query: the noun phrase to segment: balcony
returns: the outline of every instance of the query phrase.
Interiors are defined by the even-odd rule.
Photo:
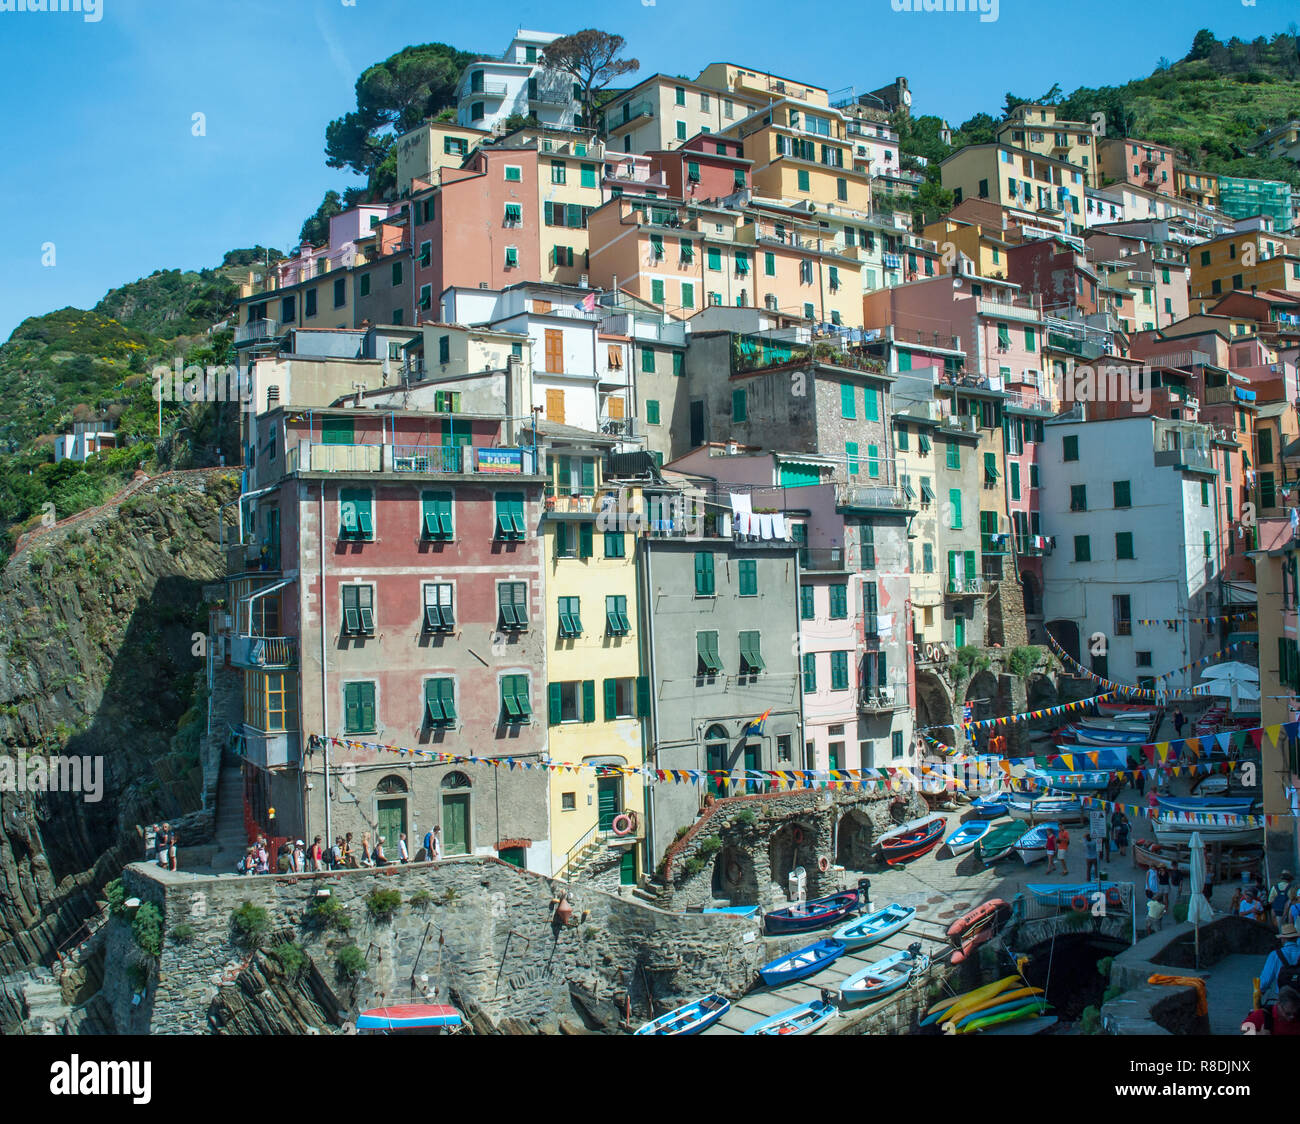
[[[923,638],[919,638],[914,641],[912,646],[914,663],[918,665],[945,665],[951,658],[953,653],[946,641],[927,642]]]
[[[969,596],[985,596],[991,593],[991,584],[987,579],[980,577],[968,577],[964,576],[949,578],[945,584],[945,595],[962,597]]]
[[[641,99],[622,109],[622,117],[609,122],[608,128],[611,135],[617,135],[623,130],[641,123],[643,118],[648,119],[654,117],[654,105],[648,99]]]
[[[595,514],[599,509],[598,498],[594,495],[555,495],[550,485],[546,487],[545,506],[548,514]]]
[[[284,669],[297,667],[298,661],[298,642],[296,637],[266,637],[237,635],[230,638],[230,658],[233,666],[254,669]]]
[[[909,505],[901,487],[894,483],[865,484],[845,483],[836,486],[836,504],[838,508],[848,508],[872,510],[894,510],[907,509]]]
[[[858,701],[858,711],[865,714],[875,714],[894,711],[906,707],[906,698],[898,695],[894,687],[887,686],[873,691],[864,691],[859,694]]]
[[[1001,318],[1014,319],[1039,323],[1042,319],[1041,313],[1036,307],[1019,305],[1010,303],[977,298],[977,311],[980,315],[984,315]]]
[[[847,558],[848,551],[845,547],[815,547],[801,549],[799,554],[800,566],[805,572],[828,572],[837,573],[852,569]]]
[[[246,724],[241,728],[241,739],[243,746],[243,755],[252,763],[263,769],[294,767],[300,763],[300,734],[296,732],[266,732],[257,730]]]
[[[274,572],[279,570],[280,561],[278,549],[270,544],[254,543],[228,545],[226,549],[226,571],[228,575],[257,572]]]
[[[1041,557],[1050,554],[1054,547],[1054,537],[1039,535],[1020,535],[1015,538],[1014,550],[1017,555],[1024,557]]]
[[[478,447],[466,446],[365,444],[325,444],[303,440],[287,449],[285,473],[305,472],[350,474],[391,473],[426,475],[509,474],[527,474],[533,472],[533,449],[487,446]]]
[[[507,84],[503,82],[490,82],[484,81],[477,89],[472,86],[460,94],[459,101],[466,101],[481,98],[488,99],[505,97],[508,92]]]
[[[530,94],[529,99],[530,106],[568,106],[573,100],[570,91],[552,90],[539,90],[534,94]]]
[[[290,326],[283,325],[274,320],[264,319],[235,327],[234,346],[251,345],[278,340],[289,333]]]

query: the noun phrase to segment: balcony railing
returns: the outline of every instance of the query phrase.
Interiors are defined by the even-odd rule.
[[[287,449],[285,472],[350,473],[474,474],[517,474],[534,472],[532,449],[489,446],[397,445],[381,444],[324,444],[305,440]]]
[[[230,638],[231,663],[235,666],[246,668],[264,668],[271,669],[296,667],[298,662],[298,642],[296,637],[265,637],[238,635]]]
[[[837,485],[836,494],[836,506],[848,508],[878,509],[883,508],[896,509],[905,508],[908,503],[900,486],[895,483],[863,484],[853,483],[845,483]],[[888,469],[892,471],[892,463]]]
[[[980,298],[977,301],[977,310],[979,314],[999,317],[1037,322],[1041,322],[1042,316],[1038,308]]]
[[[848,563],[846,547],[811,547],[801,549],[799,555],[800,565],[805,571],[820,572],[842,572],[851,568]]]
[[[985,595],[991,592],[989,582],[980,576],[969,577],[964,575],[948,579],[945,585],[945,592],[950,595],[959,596]]]
[[[625,116],[621,113],[607,117],[609,132],[614,133],[625,127],[635,124],[643,117],[654,117],[654,105],[649,100],[641,99],[629,105]]]
[[[546,489],[545,505],[548,512],[562,513],[578,513],[589,514],[597,512],[599,508],[598,500],[595,495],[555,495],[549,484]]]
[[[878,713],[896,710],[906,705],[905,696],[900,696],[894,687],[887,686],[873,691],[864,691],[859,694],[858,701],[858,708],[861,713]]]
[[[508,85],[503,82],[490,82],[484,81],[478,88],[474,88],[472,84],[464,90],[460,96],[461,101],[482,97],[487,98],[504,97],[508,92]]]
[[[233,343],[237,345],[244,343],[252,343],[277,339],[288,331],[287,327],[274,320],[262,319],[236,327]]]

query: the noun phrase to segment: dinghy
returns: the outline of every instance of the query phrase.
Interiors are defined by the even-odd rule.
[[[845,945],[838,940],[824,939],[772,960],[759,969],[759,974],[764,983],[770,986],[777,986],[805,978],[830,965],[846,951]]]
[[[1016,843],[1024,833],[1024,827],[1022,823],[1014,821],[1007,823],[995,825],[989,833],[977,842],[975,849],[976,856],[987,866],[1011,854]]]
[[[953,856],[959,856],[973,849],[977,843],[989,833],[993,826],[991,820],[977,819],[964,824],[948,837],[946,845]]]
[[[1263,842],[1263,827],[1234,822],[1238,817],[1236,813],[1211,812],[1210,815],[1229,816],[1229,823],[1199,823],[1164,817],[1157,817],[1154,823],[1155,837],[1161,846],[1172,845],[1188,845],[1193,832],[1200,833],[1205,844],[1258,844]]]
[[[1007,814],[1007,793],[995,793],[980,796],[971,802],[972,813],[979,818],[993,819]]]
[[[878,837],[878,846],[886,862],[892,865],[921,856],[938,845],[942,840],[946,825],[945,816],[937,813],[907,823]]]
[[[805,902],[798,902],[763,915],[767,934],[778,935],[808,932],[841,921],[862,903],[858,891],[852,890]]]
[[[1196,796],[1158,796],[1159,805],[1162,810],[1174,812],[1199,812],[1238,815],[1249,815],[1256,802],[1253,796],[1234,796],[1205,794]]]
[[[1023,795],[1010,799],[1009,804],[1009,813],[1012,818],[1033,824],[1051,821],[1057,822],[1083,820],[1085,815],[1082,803],[1077,797],[1050,793],[1040,796]]]
[[[918,943],[911,944],[907,950],[895,953],[852,974],[841,983],[839,989],[840,1001],[847,1005],[877,1000],[902,988],[917,974],[925,971],[929,966],[929,957],[921,955],[922,944]]]
[[[730,1001],[721,995],[715,993],[679,1007],[643,1025],[635,1031],[635,1035],[684,1035],[697,1034],[719,1020],[731,1007]]]
[[[815,1000],[788,1009],[752,1025],[743,1032],[747,1035],[800,1035],[813,1033],[835,1016],[836,1010],[834,1006],[822,1000]]]
[[[863,948],[879,942],[903,929],[916,913],[915,908],[892,904],[872,913],[844,924],[834,931],[832,938],[850,948]]]
[[[1046,858],[1046,837],[1048,830],[1059,831],[1060,823],[1055,821],[1040,824],[1032,828],[1027,832],[1015,843],[1014,848],[1024,862],[1028,865]]]
[[[371,1009],[361,1012],[356,1021],[356,1031],[387,1033],[395,1032],[456,1033],[463,1028],[464,1023],[461,1013],[454,1006],[435,1004],[406,1004]]]

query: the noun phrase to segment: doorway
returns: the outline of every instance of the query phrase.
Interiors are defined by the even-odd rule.
[[[635,848],[628,848],[621,857],[620,864],[620,885],[632,886],[637,884],[637,860]]]
[[[378,800],[377,835],[383,842],[386,855],[394,859],[399,855],[399,838],[406,830],[406,800],[402,798],[396,799],[382,799]]]
[[[503,861],[522,869],[526,868],[526,862],[525,849],[522,847],[509,847],[501,849],[498,853],[498,857]]]
[[[470,850],[469,811],[469,795],[465,793],[449,793],[442,796],[442,818],[444,849],[445,855],[461,855],[468,854]]]
[[[598,830],[605,832],[610,831],[614,820],[621,810],[621,777],[599,777],[597,782],[598,816]]]

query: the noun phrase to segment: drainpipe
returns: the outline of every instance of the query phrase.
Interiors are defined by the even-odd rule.
[[[330,784],[331,774],[331,760],[329,736],[327,671],[327,644],[326,640],[327,602],[325,588],[325,536],[324,532],[325,512],[324,498],[325,480],[320,481],[318,518],[319,548],[320,611],[319,620],[321,672],[322,729],[324,764],[324,800],[325,834],[327,839],[333,840],[331,808],[332,793]]]
[[[643,566],[637,567],[638,591],[641,610],[642,635],[646,654],[646,665],[650,698],[651,724],[656,740],[658,732],[658,701],[654,686],[656,682],[654,654],[654,615],[650,603],[652,592],[650,538],[642,535]],[[646,840],[643,846],[643,867],[652,872],[655,852],[654,817],[654,784],[647,783],[642,787],[646,821]],[[654,753],[654,766],[658,765],[656,744],[643,722],[642,729],[643,761],[649,766],[649,751]],[[646,506],[644,491],[642,497],[643,513]]]

